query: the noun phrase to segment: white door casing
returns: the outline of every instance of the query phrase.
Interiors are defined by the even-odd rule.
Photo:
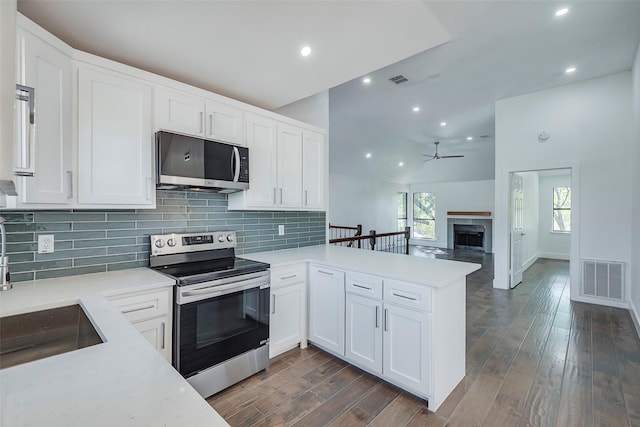
[[[510,182],[510,275],[510,288],[513,288],[523,280],[523,239],[525,235],[523,231],[523,211],[524,207],[523,200],[523,177],[512,172]]]

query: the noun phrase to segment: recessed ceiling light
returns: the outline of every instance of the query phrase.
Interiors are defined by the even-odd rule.
[[[370,153],[366,153],[365,157],[367,158],[371,158],[372,154]]]
[[[301,53],[302,56],[309,56],[311,52],[311,48],[308,46],[306,46],[302,48],[300,53]]]
[[[569,74],[574,72],[576,71],[576,67],[570,67],[566,69],[565,72]]]
[[[469,136],[465,139],[467,139],[467,141],[469,141],[473,140],[473,137]]]
[[[555,12],[555,16],[562,16],[568,13],[569,9],[567,8],[561,8]]]
[[[367,77],[363,78],[362,82],[365,84],[367,84],[371,83],[371,78]]]
[[[440,123],[440,126],[446,126],[447,124],[447,123],[443,121],[443,122]]]
[[[399,162],[398,165],[400,167],[401,167],[405,164],[403,162]]]
[[[414,106],[413,108],[413,112],[418,112],[420,111],[420,107],[418,106]]]

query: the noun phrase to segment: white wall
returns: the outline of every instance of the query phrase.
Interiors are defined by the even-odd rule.
[[[616,74],[503,100],[496,102],[496,162],[494,230],[495,268],[494,287],[508,289],[508,249],[509,233],[508,212],[509,190],[509,171],[548,169],[570,167],[572,171],[572,190],[573,194],[571,256],[571,290],[572,299],[585,299],[578,296],[580,280],[579,258],[588,258],[630,262],[631,184],[633,134],[631,72],[621,72]],[[551,135],[547,143],[539,143],[536,138],[542,130]]]
[[[314,125],[327,130],[329,129],[329,99],[328,90],[317,94],[278,108],[273,112],[298,120]]]
[[[362,223],[364,235],[373,229],[379,232],[388,232],[397,231],[397,192],[407,192],[407,187],[401,184],[383,182],[335,174],[329,174],[329,209],[328,220],[330,224],[345,226],[355,226]]]
[[[525,234],[523,237],[522,257],[524,269],[526,269],[534,263],[538,259],[539,247],[539,214],[540,210],[539,197],[539,180],[537,172],[522,172],[517,175],[523,176],[523,231]]]
[[[640,245],[637,244],[640,240],[640,44],[636,55],[633,67],[633,91],[634,113],[634,153],[632,159],[634,167],[632,181],[634,185],[632,197],[633,201],[633,222],[631,231],[636,243],[631,246],[632,257],[631,292],[631,304],[632,312],[636,325],[636,330],[640,335]]]
[[[474,181],[439,183],[433,183],[413,184],[410,186],[409,203],[409,226],[412,226],[412,193],[419,192],[430,192],[435,194],[436,214],[436,240],[422,240],[412,239],[411,243],[416,244],[425,244],[436,247],[447,248],[447,211],[488,211],[492,212],[494,208],[494,180],[484,180],[482,181]]]
[[[538,248],[539,256],[545,258],[563,259],[568,260],[570,256],[570,242],[571,236],[567,233],[552,233],[552,225],[553,188],[560,186],[571,186],[571,176],[541,176],[539,179],[539,187],[540,193],[539,197],[540,203],[539,207],[540,213],[539,224],[539,241]]]

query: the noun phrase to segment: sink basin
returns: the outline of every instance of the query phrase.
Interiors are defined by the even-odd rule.
[[[103,341],[79,304],[10,316],[0,318],[0,370],[9,367],[80,349],[102,343]]]

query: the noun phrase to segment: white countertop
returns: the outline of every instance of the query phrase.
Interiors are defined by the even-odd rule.
[[[311,262],[399,280],[439,288],[447,285],[462,277],[481,268],[480,264],[420,257],[329,245],[320,245],[302,248],[288,249],[271,252],[265,252],[242,255],[243,258],[269,263],[273,267],[280,267],[301,262]]]
[[[16,283],[13,289],[0,294],[0,315],[4,316],[78,303],[82,305],[105,341],[101,344],[0,370],[0,424],[4,427],[49,426],[90,426],[95,427],[132,426],[228,426],[224,420],[140,334],[104,296],[126,291],[132,292],[171,286],[174,281],[145,267],[127,270]]]

